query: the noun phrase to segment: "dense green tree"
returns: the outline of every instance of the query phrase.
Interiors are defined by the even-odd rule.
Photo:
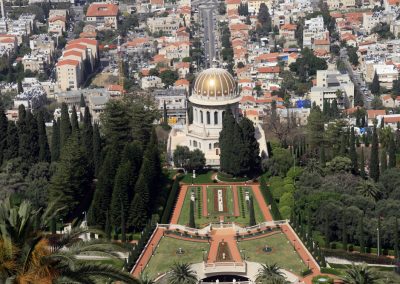
[[[160,76],[159,76],[164,84],[165,88],[166,87],[172,86],[179,78],[179,76],[177,72],[178,71],[175,71],[167,69],[160,73]]]
[[[325,60],[325,59],[320,58],[316,57],[312,50],[308,48],[304,48],[302,52],[301,53],[302,56],[298,57],[298,59],[293,63],[289,66],[291,71],[296,73],[299,77],[302,82],[306,82],[309,78],[309,76],[315,75],[317,70],[326,70],[327,68],[327,64]]]
[[[346,134],[343,132],[341,132],[340,139],[340,150],[339,152],[340,156],[346,157],[344,156],[346,156],[347,148],[347,141]]]
[[[71,126],[72,132],[77,131],[79,131],[79,125],[77,113],[75,106],[74,105],[72,109],[71,120]]]
[[[72,128],[71,126],[69,114],[68,107],[66,103],[62,103],[61,108],[60,130],[60,151],[62,151],[62,149],[66,143],[68,139],[71,135]]]
[[[190,200],[190,204],[189,221],[189,227],[192,228],[196,228],[195,221],[194,205],[194,201],[192,200]]]
[[[371,93],[375,95],[379,95],[380,91],[380,85],[379,78],[376,72],[375,73],[373,79],[373,80],[370,87]]]
[[[100,170],[102,144],[101,142],[101,138],[98,124],[96,122],[93,127],[93,140],[92,144],[93,146],[93,160],[95,176],[97,177]]]
[[[60,156],[60,120],[59,118],[56,122],[54,119],[52,129],[51,150],[51,158],[52,162],[58,161]]]
[[[166,101],[164,101],[163,106],[163,123],[164,125],[168,125],[168,116],[167,112]]]
[[[2,164],[4,159],[4,155],[6,151],[7,143],[7,135],[8,121],[5,112],[4,106],[2,101],[0,98],[0,165]]]
[[[115,179],[110,207],[111,217],[111,221],[114,225],[116,227],[120,228],[122,215],[124,216],[128,216],[129,206],[129,196],[133,194],[129,192],[133,190],[131,183],[130,185],[131,173],[131,163],[128,161],[120,164],[115,175]]]
[[[388,163],[388,168],[392,168],[396,167],[396,147],[393,133],[390,137],[388,148],[388,157],[389,155]]]
[[[39,153],[39,146],[38,127],[36,119],[33,116],[31,112],[26,112],[24,121],[18,121],[19,131],[19,155],[25,163],[30,164],[36,163],[38,159]]]
[[[312,151],[316,151],[321,144],[323,140],[324,129],[324,125],[323,116],[321,111],[319,107],[313,107],[308,118],[307,128],[309,139],[310,147]]]
[[[400,257],[399,252],[400,247],[399,246],[399,232],[398,219],[396,216],[395,221],[393,233],[394,243],[394,249],[395,257],[398,259]]]
[[[4,160],[9,160],[18,157],[19,145],[19,137],[18,130],[16,125],[14,121],[9,121],[7,131],[6,150],[4,154]]]
[[[354,129],[352,126],[351,130],[350,139],[350,144],[349,155],[352,162],[352,170],[353,174],[357,174],[359,172],[358,167],[358,163],[357,154],[355,146],[355,138]]]
[[[150,194],[148,186],[146,182],[147,178],[141,174],[140,175],[134,189],[135,194],[130,206],[129,213],[128,225],[136,230],[140,230],[144,227],[147,222],[149,208]],[[147,164],[145,158],[143,165]]]
[[[104,228],[106,216],[106,212],[109,212],[109,207],[111,202],[115,176],[120,160],[119,153],[115,147],[110,147],[107,151],[104,161],[102,165],[99,173],[95,191],[89,212],[88,216],[88,220],[91,225],[99,225]]]
[[[360,163],[360,175],[362,178],[366,178],[365,165],[364,151],[364,147],[361,148]]]
[[[239,125],[242,131],[243,142],[243,146],[242,150],[243,150],[242,156],[243,158],[241,162],[241,169],[246,175],[254,174],[258,173],[260,169],[260,159],[259,152],[260,154],[259,144],[255,137],[255,129],[253,124],[248,118],[244,118],[240,121]]]
[[[267,36],[272,30],[272,20],[267,5],[264,4],[266,3],[261,3],[257,17],[259,24],[257,27],[257,33],[261,36]]]
[[[91,191],[90,187],[91,183],[91,178],[88,174],[87,164],[87,160],[81,148],[77,134],[70,137],[61,152],[60,161],[57,167],[54,175],[51,180],[50,193],[49,191],[50,200],[56,202],[58,208],[68,205],[63,215],[69,220],[75,217],[81,216],[82,212],[86,210],[91,197]]]
[[[84,146],[85,151],[91,166],[92,168],[93,166],[93,130],[92,121],[89,109],[88,107],[85,107],[83,119],[82,136],[82,142]]]
[[[254,198],[250,197],[248,207],[249,205],[249,226],[255,226],[256,224],[255,214],[254,207],[253,199]]]
[[[45,123],[42,111],[39,111],[37,116],[38,132],[39,153],[39,161],[44,162],[50,162],[51,160],[50,148],[49,147],[47,136]]]
[[[156,114],[149,109],[143,102],[135,102],[132,108],[132,120],[131,118],[132,135],[133,139],[142,143],[143,146],[147,145],[152,135],[153,127],[153,121],[157,118]]]
[[[82,108],[86,107],[86,104],[85,99],[83,94],[81,94],[80,101],[80,108]]]
[[[360,253],[365,253],[365,240],[364,223],[363,217],[362,214],[359,218],[359,221],[357,229],[357,238],[359,245],[360,249]]]
[[[382,148],[380,154],[380,167],[381,175],[387,168],[387,153],[385,148]]]
[[[371,145],[372,143],[371,150],[370,160],[369,167],[369,175],[375,182],[378,181],[379,177],[379,145],[377,132],[376,125],[374,125],[373,129],[372,140]]]
[[[106,105],[104,112],[101,117],[102,127],[107,144],[108,145],[112,145],[116,147],[118,151],[124,146],[126,142],[130,142],[132,138],[131,135],[131,121],[130,112],[128,107],[126,103],[120,100],[110,100]],[[139,121],[138,127],[140,127],[140,123]]]

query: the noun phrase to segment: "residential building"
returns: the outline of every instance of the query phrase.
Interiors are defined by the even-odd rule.
[[[163,88],[164,86],[164,84],[162,82],[161,78],[160,78],[156,76],[148,76],[141,78],[140,85],[140,87],[144,90],[158,88]]]
[[[177,30],[179,29],[180,25],[183,25],[183,21],[180,17],[175,14],[171,14],[166,17],[158,17],[148,18],[147,21],[147,25],[151,33],[162,33],[162,35],[172,36],[175,35]]]
[[[118,29],[118,16],[119,12],[118,5],[110,3],[101,2],[97,2],[89,5],[88,9],[86,13],[86,21],[94,25],[99,29]]]
[[[81,76],[80,62],[77,60],[69,59],[59,60],[56,66],[57,76],[57,85],[59,89],[64,91],[69,90],[76,90],[80,87],[82,77]]]
[[[172,124],[180,123],[183,124],[186,122],[187,96],[187,91],[183,89],[179,89],[167,88],[169,89],[155,90],[151,93],[154,97],[158,109],[162,114],[164,110],[164,102],[167,110],[167,115],[169,123]]]

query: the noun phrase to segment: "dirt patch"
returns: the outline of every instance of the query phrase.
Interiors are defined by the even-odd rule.
[[[105,87],[111,84],[118,84],[118,77],[113,75],[112,73],[98,73],[95,78],[94,77],[91,83],[92,86]]]
[[[214,203],[214,213],[227,213],[228,211],[227,205],[226,188],[215,188],[213,189]],[[219,211],[218,204],[218,191],[221,190],[222,192],[223,210],[224,211]]]

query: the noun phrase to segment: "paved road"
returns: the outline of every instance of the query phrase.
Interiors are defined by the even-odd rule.
[[[363,100],[364,104],[364,105],[367,109],[370,107],[370,103],[372,99],[371,94],[367,87],[366,83],[362,77],[361,73],[357,72],[354,72],[352,66],[348,60],[348,56],[347,51],[344,47],[340,51],[340,58],[344,63],[351,79],[354,84],[355,90],[355,92],[358,92],[361,96]]]

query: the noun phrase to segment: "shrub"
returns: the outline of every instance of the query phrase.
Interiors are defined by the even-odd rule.
[[[289,219],[290,217],[291,211],[292,211],[291,207],[287,206],[281,206],[283,207],[279,207],[279,210],[281,215],[283,219]]]
[[[285,177],[287,178],[283,178],[285,179],[283,180],[285,185],[288,184],[293,184],[294,183],[293,178],[289,177]]]
[[[285,206],[289,207],[293,207],[294,203],[294,198],[292,193],[288,192],[283,194],[279,201],[279,206],[280,208]]]
[[[340,270],[334,269],[335,268],[330,268],[322,267],[321,269],[321,273],[332,274],[332,275],[336,275],[340,276],[341,274]]]
[[[391,258],[385,256],[381,256],[379,257],[375,255],[370,254],[358,253],[349,253],[343,250],[342,250],[323,249],[324,253],[326,256],[330,256],[345,259],[354,262],[364,262],[374,264],[380,264],[393,265],[395,262],[395,260]]]
[[[304,270],[301,272],[302,277],[303,276],[304,277],[308,275],[312,274],[312,270],[308,268]]]

